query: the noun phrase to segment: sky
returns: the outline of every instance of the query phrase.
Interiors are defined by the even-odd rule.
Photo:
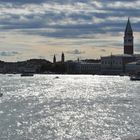
[[[140,53],[140,14],[140,0],[75,0],[0,0],[0,60],[7,61],[20,61],[29,59],[34,58],[46,59],[52,61],[54,53],[56,56],[57,60],[60,60],[62,51],[64,52],[66,60],[76,60],[77,58],[84,59],[93,59],[112,54],[123,54],[123,42],[124,32],[128,18],[129,16],[131,22],[134,33],[134,39],[135,53]]]

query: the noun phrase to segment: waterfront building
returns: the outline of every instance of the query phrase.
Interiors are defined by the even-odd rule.
[[[27,67],[23,68],[23,71],[21,72],[26,73],[36,73],[37,72],[37,68],[36,70],[35,66],[31,66],[33,67]]]
[[[66,68],[66,72],[69,74],[76,74],[77,73],[76,66],[77,62],[75,61],[70,60],[66,62],[65,61]]]
[[[136,61],[136,57],[138,60],[140,57],[137,56],[132,53],[134,53],[133,42],[134,37],[133,36],[133,32],[129,18],[128,19],[126,27],[124,34],[124,54],[114,55],[107,56],[101,57],[101,73],[104,74],[118,74],[125,73],[126,71],[126,67],[125,69],[126,64],[131,62]]]
[[[133,44],[134,37],[133,36],[133,32],[129,18],[128,19],[128,20],[125,31],[124,36],[124,54],[128,54],[133,55],[134,51]]]
[[[41,70],[42,66],[50,66],[51,64],[51,62],[47,61],[44,59],[30,59],[30,60],[18,62],[4,62],[0,63],[0,73],[22,73],[28,71],[35,73],[39,73]]]
[[[80,61],[68,61],[67,64],[67,73],[76,74],[100,74],[101,66],[101,64],[99,63],[91,63]]]
[[[100,74],[101,64],[99,63],[91,63],[83,62],[79,62],[79,68],[78,66],[79,70],[78,68],[79,73],[84,74]]]
[[[127,63],[135,61],[135,56],[126,54],[121,54],[123,55],[113,55],[101,57],[101,73],[104,74],[118,74],[125,73],[125,66]]]

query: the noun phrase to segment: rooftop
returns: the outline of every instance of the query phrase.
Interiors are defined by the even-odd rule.
[[[114,55],[104,56],[100,58],[114,57],[134,57],[134,55],[124,54],[115,54],[117,55]]]
[[[131,24],[129,19],[128,17],[128,21],[126,27],[125,32],[132,32],[132,29]]]

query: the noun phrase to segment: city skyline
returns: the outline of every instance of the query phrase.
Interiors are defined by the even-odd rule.
[[[124,32],[128,18],[129,16],[131,21],[132,27],[134,31],[134,42],[135,54],[140,52],[139,46],[140,46],[139,42],[140,30],[139,26],[140,22],[139,12],[140,10],[140,2],[136,0],[132,2],[130,1],[107,0],[105,3],[103,0],[99,1],[83,0],[73,1],[75,0],[67,1],[59,1],[41,0],[38,2],[37,0],[33,0],[29,2],[26,0],[21,0],[17,2],[14,0],[6,0],[3,2],[0,1],[1,10],[0,23],[0,60],[9,61],[20,61],[32,58],[44,58],[50,61],[54,60],[53,59],[53,55],[56,54],[56,59],[60,61],[60,56],[63,51],[66,57],[66,60],[71,59],[99,58],[104,55],[117,54],[123,53],[123,42]]]

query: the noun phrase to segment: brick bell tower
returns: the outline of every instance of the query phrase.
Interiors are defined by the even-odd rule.
[[[124,54],[128,54],[133,55],[134,51],[133,46],[133,31],[131,27],[131,24],[129,18],[128,19],[128,20],[125,31],[124,38]]]

